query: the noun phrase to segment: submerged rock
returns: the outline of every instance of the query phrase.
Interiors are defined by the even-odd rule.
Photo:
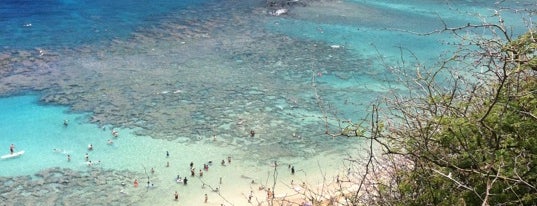
[[[80,172],[69,169],[52,168],[38,172],[33,179],[29,176],[9,177],[0,177],[2,184],[0,184],[0,199],[3,204],[8,205],[135,205],[140,200],[141,196],[137,195],[126,197],[122,195],[117,195],[119,191],[123,188],[121,182],[130,182],[133,176],[141,176],[144,174],[127,171],[101,170],[83,171]],[[158,179],[153,181],[159,181]]]

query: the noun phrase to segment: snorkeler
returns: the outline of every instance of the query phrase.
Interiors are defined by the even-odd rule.
[[[118,137],[119,133],[118,135],[118,132],[113,129],[112,131],[112,135],[115,137]]]

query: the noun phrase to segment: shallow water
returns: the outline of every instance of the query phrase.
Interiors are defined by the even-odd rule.
[[[43,169],[57,167],[89,172],[95,169],[106,171],[127,170],[139,175],[111,176],[121,181],[146,178],[142,175],[152,167],[157,171],[149,177],[157,186],[149,190],[127,187],[127,198],[142,205],[158,203],[162,205],[172,204],[173,191],[178,190],[181,196],[180,204],[193,205],[201,201],[205,192],[210,195],[210,204],[244,205],[245,196],[251,189],[263,200],[263,191],[256,190],[259,185],[269,185],[273,161],[281,162],[279,182],[282,195],[290,180],[322,185],[321,167],[330,181],[345,167],[342,160],[348,154],[355,156],[364,152],[360,138],[330,137],[325,132],[336,133],[350,121],[358,123],[367,117],[372,102],[402,88],[397,82],[398,78],[387,65],[399,65],[402,57],[411,59],[404,50],[409,49],[426,64],[434,64],[442,53],[451,49],[445,43],[456,41],[445,34],[419,36],[412,32],[428,32],[442,27],[441,17],[445,23],[454,26],[481,20],[471,15],[478,13],[494,13],[495,5],[485,1],[451,1],[444,3],[416,0],[403,3],[388,0],[384,1],[324,1],[290,9],[288,15],[276,16],[267,15],[272,10],[261,1],[159,1],[148,6],[142,1],[87,2],[63,1],[36,5],[31,2],[6,2],[0,9],[7,12],[0,14],[1,32],[7,34],[0,37],[0,93],[5,97],[0,100],[0,145],[5,145],[4,153],[8,152],[9,144],[15,144],[17,150],[26,150],[25,154],[18,158],[0,161],[0,176],[9,177],[35,174]],[[190,186],[178,185],[172,181],[176,175],[189,175],[188,163],[195,162],[196,167],[210,160],[217,162],[203,178],[192,178]],[[514,31],[524,31],[525,26],[519,15],[505,13],[506,21],[513,22]],[[216,187],[221,176],[224,180],[222,196],[201,187],[202,181]],[[292,177],[285,165],[296,165],[302,172]],[[232,156],[233,164],[223,167],[218,162]],[[75,187],[92,194],[102,194],[90,187]],[[88,167],[84,153],[99,164]],[[112,128],[121,134],[116,138],[111,135]],[[87,151],[88,144],[93,144],[95,150]],[[536,6],[529,0],[524,6]],[[111,146],[106,143],[108,139],[115,141]],[[65,119],[70,123],[67,127],[62,124]],[[486,20],[495,20],[489,15],[485,15]],[[168,159],[165,155],[166,150],[172,154]]]

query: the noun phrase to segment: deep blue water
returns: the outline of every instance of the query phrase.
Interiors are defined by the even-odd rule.
[[[200,6],[212,0],[116,0],[112,1],[104,0],[4,0],[0,4],[0,47],[12,49],[29,49],[40,47],[58,48],[98,43],[104,40],[128,38],[134,31],[144,26],[155,24],[164,16],[173,11]]]

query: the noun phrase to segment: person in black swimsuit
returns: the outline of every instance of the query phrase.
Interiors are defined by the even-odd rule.
[[[15,148],[14,144],[11,144],[10,147],[10,154],[13,154],[14,152],[14,148]]]

